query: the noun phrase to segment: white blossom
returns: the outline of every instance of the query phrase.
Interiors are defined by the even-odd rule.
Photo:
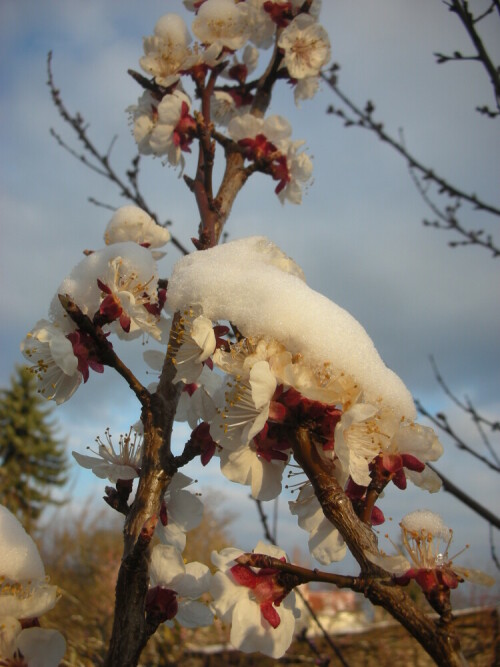
[[[78,464],[84,468],[89,469],[99,478],[108,480],[115,484],[119,480],[131,480],[139,477],[142,459],[142,450],[143,440],[142,436],[131,428],[127,435],[122,434],[119,438],[118,449],[114,448],[109,428],[105,433],[105,441],[97,438],[98,451],[94,452],[96,456],[81,455],[73,450],[72,454]]]
[[[290,141],[287,146],[285,153],[287,174],[283,182],[283,188],[278,191],[278,196],[282,204],[287,200],[294,204],[300,204],[302,201],[302,190],[303,184],[308,182],[312,178],[313,166],[311,158],[303,151],[297,151],[304,143],[303,141]]]
[[[339,532],[324,515],[321,505],[315,495],[311,484],[306,484],[301,488],[297,500],[289,502],[289,507],[292,514],[298,516],[298,525],[309,533],[308,547],[311,555],[323,565],[342,560],[346,554],[346,545]]]
[[[171,334],[175,342],[168,344],[168,352],[176,369],[176,374],[174,378],[174,383],[181,381],[187,384],[196,382],[203,369],[203,363],[214,353],[216,342],[212,321],[205,317],[198,305],[183,309],[178,321],[173,322],[174,330]]]
[[[34,620],[54,607],[59,597],[58,588],[49,584],[45,575],[45,570],[36,545],[13,514],[6,507],[0,506],[0,649],[7,654],[21,649],[24,655],[24,648],[33,645],[26,639],[26,632],[18,621]],[[57,632],[56,645],[63,648],[58,660],[65,653],[65,641]],[[51,667],[59,664],[59,662],[52,662],[47,659],[46,666]],[[28,665],[38,664],[32,660]]]
[[[249,28],[247,20],[248,9],[245,2],[235,4],[233,0],[207,0],[201,6],[192,24],[192,31],[200,41],[205,44],[217,45],[220,51],[225,48],[234,51],[243,47],[249,38]]]
[[[233,449],[224,449],[219,453],[221,465],[221,471],[226,478],[234,482],[251,487],[251,494],[253,498],[263,501],[268,501],[278,497],[282,489],[282,478],[288,455],[285,460],[267,460],[260,455],[254,441]]]
[[[318,75],[321,69],[330,59],[330,44],[327,32],[313,17],[307,14],[301,13],[282,31],[278,40],[278,47],[284,50],[283,64],[287,69],[291,78],[298,79]]]
[[[400,523],[402,544],[404,552],[392,557],[382,553],[365,553],[369,560],[398,577],[414,578],[426,594],[444,585],[450,588],[455,588],[459,582],[466,579],[474,583],[490,586],[495,583],[493,578],[478,570],[457,566],[452,562],[456,556],[450,557],[449,550],[453,535],[453,531],[445,525],[441,517],[437,514],[429,510],[417,510],[406,515]]]
[[[58,290],[58,294],[68,295],[76,304],[82,312],[92,318],[97,314],[104,320],[103,326],[109,326],[121,338],[128,339],[147,334],[161,341],[164,330],[158,291],[158,272],[156,263],[150,251],[132,242],[115,243],[84,258],[61,284]],[[62,308],[56,295],[51,307],[51,314],[60,318]]]
[[[250,39],[258,48],[267,49],[272,45],[276,31],[276,25],[272,20],[268,12],[265,11],[263,7],[265,0],[247,0],[246,3],[248,6],[248,20],[250,31]]]
[[[185,489],[193,483],[192,479],[178,471],[172,478],[163,500],[163,505],[161,515],[161,521],[157,524],[156,532],[162,543],[173,546],[181,552],[185,549],[186,542],[186,532],[195,528],[201,523],[203,516],[203,502],[193,493]]]
[[[141,67],[148,73],[154,77],[157,84],[166,87],[171,86],[178,81],[184,60],[189,52],[188,48],[191,41],[190,35],[182,17],[176,14],[168,14],[161,17],[157,22],[152,36],[143,39],[144,55],[140,60]]]
[[[31,365],[30,369],[38,381],[38,392],[46,398],[55,400],[58,405],[67,401],[74,393],[84,378],[78,368],[78,360],[74,353],[72,344],[66,335],[76,328],[70,323],[69,318],[61,319],[57,322],[51,322],[44,319],[40,319],[21,344],[21,351],[23,355]]]
[[[272,575],[261,575],[248,571],[248,582],[252,587],[238,583],[238,576],[242,571],[243,566],[237,566],[235,560],[243,551],[233,548],[227,548],[218,553],[212,551],[212,562],[219,570],[213,577],[210,592],[214,600],[212,606],[216,614],[224,623],[231,624],[230,642],[234,647],[246,653],[257,651],[274,658],[280,658],[290,646],[299,612],[296,606],[294,591],[288,593],[281,588]],[[279,558],[285,557],[285,553],[277,547],[259,542],[253,552]]]
[[[180,551],[174,547],[161,544],[154,547],[152,551],[150,569],[149,573],[152,587],[159,586],[175,592],[178,605],[178,610],[174,617],[181,626],[191,628],[211,625],[213,621],[213,616],[208,606],[197,600],[209,590],[212,576],[208,567],[200,562],[191,562],[184,564]],[[167,621],[168,626],[173,627],[172,621]]]
[[[234,449],[246,444],[263,429],[269,415],[270,402],[276,388],[276,379],[271,372],[267,361],[258,361],[251,369],[248,378],[241,378],[229,379],[215,398],[218,414],[211,424],[210,431],[212,438],[225,448]]]
[[[432,429],[418,425],[408,420],[403,420],[390,408],[380,408],[364,403],[357,403],[344,413],[335,431],[335,452],[347,474],[359,485],[368,486],[371,480],[369,464],[378,456],[382,456],[382,466],[386,460],[389,467],[398,454],[405,474],[416,484],[432,492],[439,490],[441,483],[439,477],[433,471],[426,467],[422,470],[411,469],[415,462],[418,469],[428,461],[435,461],[443,454],[443,448]]]

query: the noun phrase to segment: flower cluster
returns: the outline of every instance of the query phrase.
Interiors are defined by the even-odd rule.
[[[205,421],[224,475],[232,481],[250,486],[253,498],[270,501],[281,493],[283,472],[293,453],[294,432],[304,426],[325,465],[345,490],[359,514],[367,510],[374,525],[385,521],[379,507],[365,508],[368,489],[373,489],[379,494],[390,481],[403,490],[408,479],[432,492],[440,487],[440,480],[425,464],[440,457],[443,449],[432,430],[414,423],[415,409],[410,394],[399,378],[386,368],[364,330],[349,314],[309,288],[299,267],[271,242],[255,236],[191,255],[178,262],[169,281],[169,307],[182,313],[176,348],[169,351],[178,367],[177,380],[200,382],[202,365],[210,361],[225,374],[224,384],[214,391],[211,387],[203,394],[212,408],[198,413],[198,419]],[[326,520],[310,486],[305,485],[289,509],[298,517],[299,525],[310,533],[309,544],[312,555],[324,564],[343,558],[346,548],[338,531]],[[239,339],[217,344],[211,328],[219,320],[228,320],[237,327]],[[194,326],[194,322],[204,323],[202,336]],[[246,298],[250,288],[253,298]]]
[[[95,338],[77,326],[61,305],[59,295],[69,300],[104,333],[100,345],[112,347],[105,339],[111,332],[126,340],[146,335],[161,341],[167,320],[161,315],[166,296],[165,290],[158,288],[158,271],[151,249],[165,244],[170,238],[168,231],[156,224],[149,215],[137,207],[128,206],[120,209],[112,216],[105,233],[106,248],[88,254],[61,284],[50,308],[49,319],[40,320],[29,333],[20,347],[38,381],[38,390],[46,398],[61,403],[69,399],[81,383],[88,381],[90,369],[102,373],[104,369],[101,349]]]
[[[317,92],[320,72],[330,59],[330,43],[325,29],[318,23],[319,3],[314,1],[309,8],[300,2],[267,2],[263,0],[207,0],[188,4],[188,8],[196,13],[192,23],[192,31],[198,41],[194,42],[182,17],[175,14],[167,14],[159,19],[152,35],[144,38],[144,55],[140,60],[141,68],[153,78],[151,84],[135,105],[128,107],[132,131],[141,154],[163,157],[171,165],[185,167],[184,153],[190,152],[193,139],[201,136],[213,122],[228,127],[228,137],[239,146],[252,169],[268,173],[277,183],[275,190],[282,203],[286,200],[296,204],[301,202],[303,185],[312,178],[312,160],[300,149],[304,142],[291,140],[291,127],[284,118],[277,116],[261,119],[253,110],[255,87],[248,77],[258,68],[258,48],[267,48],[275,41],[277,50],[277,78],[287,78],[292,83],[296,102],[313,96]],[[210,112],[204,104],[202,115],[192,109],[192,102],[183,85],[183,80],[190,79],[195,83],[197,95],[202,98],[210,75]],[[219,76],[225,83],[216,82]]]
[[[454,589],[465,580],[491,587],[495,580],[478,570],[456,566],[453,561],[457,557],[449,555],[449,549],[453,536],[453,531],[445,525],[440,516],[428,510],[418,510],[404,516],[400,523],[402,543],[404,552],[394,556],[383,554],[366,553],[368,559],[392,574],[396,582],[404,586],[414,579],[430,603],[439,613],[443,611],[443,605],[448,601],[450,589]]]
[[[59,597],[58,589],[47,581],[43,564],[35,544],[16,518],[4,507],[0,505],[0,659],[5,659],[7,664],[35,665],[41,667],[56,667],[64,656],[66,649],[65,638],[57,631],[39,627],[39,617],[54,607]]]

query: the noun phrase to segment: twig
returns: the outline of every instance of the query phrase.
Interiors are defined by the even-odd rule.
[[[63,102],[59,91],[55,86],[52,70],[52,52],[48,52],[47,60],[48,84],[53,102],[61,117],[75,131],[85,150],[98,164],[93,164],[84,153],[79,153],[67,145],[53,129],[50,130],[51,135],[55,138],[58,144],[85,166],[113,183],[119,188],[121,196],[134,203],[146,212],[159,224],[158,216],[150,209],[138,188],[137,182],[138,166],[138,157],[132,161],[132,170],[127,172],[127,176],[131,182],[132,191],[117,174],[111,166],[109,158],[116,138],[113,139],[106,153],[101,154],[89,139],[87,133],[87,127],[82,116],[77,112],[74,116],[68,111]],[[189,254],[189,250],[172,234],[170,241],[179,251],[185,255]],[[135,174],[134,180],[131,180],[130,174]]]
[[[292,575],[296,582],[295,586],[312,582],[333,584],[339,588],[348,588],[357,592],[363,592],[367,585],[367,578],[362,576],[357,577],[325,572],[316,569],[312,570],[295,565],[267,555],[255,553],[246,553],[235,559],[239,564],[264,569],[271,568]],[[386,584],[394,585],[389,577],[384,577]]]
[[[466,230],[453,215],[456,209],[447,208],[445,213],[435,205],[429,197],[427,189],[423,187],[420,178],[428,183],[433,183],[437,188],[439,194],[446,194],[459,202],[464,201],[472,205],[475,210],[487,212],[495,216],[500,216],[500,208],[481,199],[474,193],[468,192],[453,185],[433,170],[425,165],[412,154],[408,150],[401,139],[397,140],[386,132],[382,123],[375,120],[373,114],[375,107],[373,103],[369,101],[365,105],[364,110],[357,106],[347,95],[342,92],[337,84],[337,75],[338,65],[333,65],[329,74],[321,73],[322,78],[347,108],[350,114],[343,110],[332,105],[328,107],[327,112],[335,115],[341,119],[346,127],[358,127],[375,133],[382,141],[390,146],[406,160],[413,179],[425,201],[447,226],[443,227],[438,223],[430,223],[424,220],[425,225],[454,230],[466,239],[463,245],[478,245],[489,249],[495,258],[500,256],[500,248],[496,246],[491,235],[484,239],[482,230]],[[451,247],[463,244],[459,242],[451,242]],[[419,179],[416,174],[421,174]]]
[[[488,12],[484,13],[475,19],[469,10],[469,3],[465,0],[452,0],[448,5],[450,10],[457,15],[469,36],[476,50],[477,55],[475,59],[481,62],[489,77],[494,93],[497,108],[500,112],[500,73],[498,69],[492,61],[475,26],[476,23],[483,18]]]
[[[427,466],[437,474],[442,481],[443,489],[451,494],[487,521],[491,525],[500,530],[500,518],[471,497],[458,487],[442,473],[437,470],[432,464],[427,463]]]

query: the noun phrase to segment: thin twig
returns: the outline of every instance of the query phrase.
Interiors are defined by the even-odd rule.
[[[84,118],[77,112],[74,116],[69,112],[62,100],[59,89],[55,86],[52,70],[52,52],[48,52],[47,60],[48,84],[53,102],[61,117],[75,131],[85,150],[98,164],[93,164],[84,153],[80,153],[69,147],[53,129],[50,130],[51,135],[55,138],[58,144],[85,166],[116,185],[119,189],[121,196],[136,204],[140,208],[146,212],[159,224],[158,216],[150,209],[138,188],[137,182],[138,166],[138,159],[134,158],[132,162],[132,170],[126,173],[130,181],[130,174],[135,174],[132,184],[133,190],[119,177],[110,164],[110,156],[116,137],[111,141],[110,145],[105,153],[100,153],[88,137],[87,132],[88,127],[84,123]],[[171,242],[179,251],[185,255],[189,254],[189,250],[171,233]]]
[[[444,474],[440,472],[431,464],[427,462],[427,466],[439,476],[442,481],[443,489],[451,494],[487,521],[491,525],[500,530],[500,518],[479,503],[448,479]]]
[[[428,419],[436,426],[451,437],[456,447],[461,450],[466,452],[489,467],[491,469],[496,472],[500,473],[500,467],[485,457],[478,453],[473,449],[453,430],[446,417],[443,413],[439,413],[435,416],[427,411],[420,401],[416,400],[415,402],[419,412]]]

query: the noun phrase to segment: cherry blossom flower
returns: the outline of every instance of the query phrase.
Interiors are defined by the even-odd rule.
[[[65,652],[65,640],[59,632],[30,628],[22,629],[24,625],[37,624],[39,616],[53,608],[59,598],[58,589],[48,583],[43,564],[36,546],[17,519],[7,508],[0,505],[0,656],[14,659],[22,656],[28,666],[38,664],[48,667],[57,667]],[[37,646],[39,652],[42,645],[47,649],[40,657],[40,662],[35,662]]]
[[[390,408],[379,409],[371,404],[357,403],[343,414],[335,432],[335,452],[347,474],[360,486],[368,486],[372,480],[374,467],[385,471],[385,478],[394,482],[400,488],[405,488],[407,474],[414,483],[432,492],[439,490],[441,483],[438,476],[425,466],[426,461],[435,461],[442,455],[443,448],[432,429],[415,424],[408,420],[403,420]]]
[[[274,175],[275,180],[279,180],[279,183],[275,191],[279,198],[282,204],[287,200],[294,204],[301,204],[302,200],[302,184],[307,182],[311,179],[313,170],[313,165],[310,157],[304,151],[298,152],[298,149],[304,144],[303,140],[302,141],[289,142],[284,155],[284,161],[276,169]]]
[[[205,44],[217,45],[220,51],[227,49],[233,52],[243,47],[248,40],[250,32],[247,20],[248,10],[245,3],[236,3],[232,0],[207,0],[200,7],[192,25],[193,32],[200,41]]]
[[[209,422],[215,417],[216,411],[215,404],[213,398],[214,394],[220,389],[222,382],[221,376],[215,373],[206,365],[204,365],[201,373],[196,382],[184,386],[176,411],[175,420],[182,422],[188,422],[189,426],[193,429],[198,425],[199,421]]]
[[[229,123],[228,128],[229,135],[244,149],[245,158],[252,160],[267,160],[269,164],[269,172],[274,180],[278,181],[275,191],[283,204],[287,200],[295,204],[300,204],[302,197],[302,183],[308,182],[312,175],[312,162],[307,154],[298,151],[304,141],[290,141],[291,127],[287,120],[281,116],[274,115],[264,119],[258,118],[249,113],[236,117]]]
[[[160,515],[160,521],[156,527],[156,533],[162,542],[164,544],[173,546],[181,552],[185,549],[186,542],[186,532],[195,528],[201,523],[203,515],[203,503],[196,495],[186,490],[186,487],[192,484],[194,480],[179,472],[173,476],[163,500]]]
[[[248,22],[250,30],[250,41],[258,47],[264,49],[269,48],[273,42],[276,29],[276,24],[273,20],[269,12],[265,10],[264,5],[267,4],[266,0],[247,0],[246,3],[248,6]]]
[[[309,533],[308,547],[311,555],[323,565],[342,560],[346,554],[346,545],[338,530],[325,517],[320,504],[315,495],[311,484],[305,484],[300,490],[297,500],[289,502],[289,507],[292,514],[298,516],[298,526]]]
[[[198,305],[183,310],[178,320],[173,322],[173,330],[170,335],[173,340],[168,346],[168,353],[171,357],[173,363],[176,367],[176,374],[173,382],[181,381],[187,384],[195,383],[202,372],[204,363],[208,360],[216,348],[216,338],[211,320],[205,317]],[[153,359],[152,354],[149,359]]]
[[[388,556],[384,554],[366,553],[367,558],[393,575],[398,584],[406,585],[413,578],[423,591],[430,603],[440,612],[443,597],[466,579],[471,582],[489,586],[494,584],[494,579],[480,571],[454,565],[453,560],[456,556],[450,557],[448,552],[454,532],[446,526],[440,516],[428,510],[418,510],[404,516],[400,523],[403,548],[408,558],[402,553],[396,556]]]
[[[281,33],[278,40],[278,47],[284,50],[283,64],[292,78],[298,80],[308,77],[318,75],[321,69],[330,59],[330,44],[327,32],[312,16],[302,13],[297,16]]]
[[[115,484],[120,480],[131,480],[139,477],[141,466],[143,441],[142,436],[131,428],[127,435],[122,434],[119,436],[118,449],[113,446],[112,438],[108,427],[105,432],[105,442],[99,436],[96,440],[99,450],[95,452],[89,448],[96,456],[83,455],[73,451],[72,455],[80,466],[91,470],[98,478],[107,479]]]
[[[166,228],[159,225],[144,211],[138,207],[134,206],[125,206],[119,208],[114,214],[108,224],[105,231],[104,238],[106,245],[128,241],[132,241],[146,248],[156,248],[161,247],[167,243],[170,239],[170,233]],[[154,259],[158,259],[157,255]]]
[[[190,114],[191,101],[185,93],[179,90],[175,90],[170,94],[165,95],[161,101],[157,102],[147,90],[141,97],[137,105],[128,108],[133,126],[133,133],[140,152],[147,155],[164,156],[171,165],[176,166],[180,164],[183,170],[184,162],[183,152],[190,152],[190,145],[193,139],[196,128],[195,120]]]
[[[289,458],[289,453],[278,452],[283,454],[283,458],[266,458],[258,447],[256,438],[247,444],[232,450],[223,448],[219,453],[221,464],[221,471],[228,480],[251,487],[251,494],[253,498],[263,501],[272,500],[280,494],[282,489],[282,479],[284,468]]]
[[[244,49],[240,60],[235,53],[232,59],[227,65],[221,73],[222,77],[238,82],[240,84],[244,84],[249,74],[251,74],[256,68],[258,63],[259,53],[258,49],[249,44]]]
[[[58,667],[66,651],[66,642],[63,636],[55,630],[37,627],[33,627],[22,629],[19,623],[19,631],[5,642],[0,635],[0,665],[26,667]],[[14,619],[0,618],[0,623],[4,626]]]
[[[295,627],[295,621],[299,614],[295,602],[295,593],[287,590],[280,582],[279,573],[274,570],[256,572],[248,566],[239,565],[236,561],[243,551],[233,548],[227,548],[218,553],[212,551],[212,562],[219,570],[213,577],[210,592],[214,600],[211,607],[224,623],[231,624],[230,641],[234,647],[244,652],[258,651],[273,658],[280,658],[291,644]],[[253,552],[284,560],[287,556],[279,548],[259,542]]]
[[[87,256],[78,264],[61,284],[51,306],[51,315],[55,319],[67,318],[58,298],[59,294],[66,295],[87,315],[99,326],[111,328],[121,339],[131,339],[146,334],[160,340],[165,333],[165,319],[161,317],[166,294],[164,290],[158,290],[158,269],[150,251],[133,242],[124,242],[110,245]]]
[[[67,401],[74,393],[82,381],[83,376],[79,369],[79,358],[75,355],[72,343],[68,336],[68,330],[75,329],[69,322],[62,321],[57,323],[43,319],[38,321],[34,328],[28,333],[21,345],[23,356],[33,365],[29,368],[38,381],[38,390],[45,398],[55,400],[58,405]]]
[[[180,551],[174,547],[161,544],[154,547],[151,554],[150,575],[150,583],[151,587],[146,598],[146,611],[173,628],[173,618],[182,626],[190,628],[207,626],[213,624],[213,615],[209,607],[198,599],[206,593],[210,587],[212,576],[208,567],[200,562],[192,562],[184,564]]]
[[[228,380],[219,393],[214,397],[217,407],[218,416],[213,420],[210,431],[213,439],[224,447],[233,450],[251,441],[263,428],[269,416],[270,405],[272,397],[276,388],[276,379],[270,369],[267,361],[257,361],[252,367],[248,377]]]
[[[188,30],[182,17],[176,14],[168,14],[161,17],[157,22],[152,36],[143,39],[144,55],[139,61],[142,68],[155,78],[156,83],[167,88],[176,83],[180,77],[183,63],[189,52],[188,48],[191,40]]]
[[[294,101],[297,107],[299,107],[301,101],[313,98],[319,89],[319,76],[308,76],[296,81],[293,87],[294,97]]]

